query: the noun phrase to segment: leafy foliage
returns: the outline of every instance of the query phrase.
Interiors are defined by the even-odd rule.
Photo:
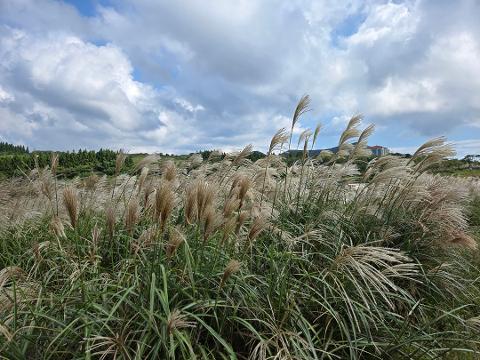
[[[22,145],[15,145],[5,142],[0,142],[0,153],[19,154],[24,154],[29,153],[29,148]]]
[[[111,150],[101,149],[98,151],[92,151],[82,150],[71,152],[59,152],[59,159],[58,173],[59,177],[72,178],[76,176],[87,176],[93,172],[97,172],[109,175],[113,175],[115,168],[115,161],[117,153]],[[49,165],[52,153],[50,152],[34,152],[30,154],[20,154],[18,153],[6,155],[0,155],[0,173],[6,177],[21,176],[27,173],[31,169],[37,166],[42,167]],[[126,160],[126,169],[133,169],[133,161],[129,156]]]

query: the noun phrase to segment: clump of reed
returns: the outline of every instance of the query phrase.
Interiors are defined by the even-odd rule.
[[[367,144],[374,126],[362,127],[361,116],[352,117],[339,139],[339,152],[313,158],[310,152],[319,138],[320,125],[294,139],[295,127],[309,108],[309,97],[303,96],[294,112],[290,132],[281,128],[271,140],[266,157],[254,163],[248,159],[252,146],[224,157],[214,154],[204,161],[198,154],[183,163],[164,162],[156,169],[157,155],[142,160],[131,175],[121,175],[125,154],[119,152],[113,182],[102,178],[56,183],[57,158],[53,157],[49,171],[37,168],[35,178],[21,183],[0,184],[0,204],[8,211],[0,213],[0,357],[11,359],[41,358],[166,359],[184,358],[297,359],[475,358],[479,354],[480,260],[477,251],[480,219],[476,206],[480,197],[479,182],[430,175],[428,169],[452,154],[452,148],[443,137],[422,144],[410,160],[392,156],[370,159]],[[302,146],[299,159],[291,164],[280,153],[293,145]]]

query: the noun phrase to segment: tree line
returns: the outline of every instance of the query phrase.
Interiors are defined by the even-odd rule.
[[[5,142],[0,142],[0,153],[19,154],[28,154],[29,152],[29,148],[22,145],[15,145]]]
[[[69,152],[59,152],[58,167],[57,173],[60,177],[71,178],[77,176],[85,176],[95,172],[109,175],[113,175],[115,168],[115,161],[118,153],[114,151],[106,149],[101,149],[97,151],[82,150]],[[48,151],[36,151],[31,153],[11,152],[6,152],[0,151],[0,176],[7,177],[21,176],[25,174],[36,167],[43,168],[50,165],[52,152]],[[128,156],[125,161],[124,170],[128,171],[133,168],[133,161],[132,157]]]

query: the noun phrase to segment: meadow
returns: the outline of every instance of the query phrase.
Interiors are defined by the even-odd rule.
[[[429,170],[453,155],[453,148],[441,137],[422,144],[411,158],[388,156],[368,160],[367,142],[374,126],[360,130],[361,117],[353,117],[340,137],[338,154],[324,152],[314,159],[308,153],[321,139],[321,127],[303,132],[298,139],[291,139],[299,119],[308,108],[308,97],[303,97],[294,111],[291,127],[274,133],[265,158],[251,161],[252,146],[226,156],[212,151],[206,160],[198,153],[178,163],[150,154],[125,169],[126,154],[117,153],[112,175],[68,179],[58,178],[58,156],[53,154],[47,166],[37,166],[22,178],[14,178],[0,182],[0,357],[7,359],[424,359],[477,359],[480,353],[480,258],[477,250],[480,231],[480,180],[430,174]],[[289,165],[278,153],[296,147],[303,149],[301,158]]]

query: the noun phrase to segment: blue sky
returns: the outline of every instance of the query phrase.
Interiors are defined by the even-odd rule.
[[[83,16],[95,16],[96,14],[96,9],[99,5],[103,6],[107,4],[106,2],[102,2],[94,0],[66,0],[65,3],[73,5]]]
[[[225,2],[144,0],[0,0],[0,140],[29,145],[33,149],[123,148],[130,151],[167,152],[184,153],[201,149],[238,149],[249,143],[263,151],[275,130],[288,125],[296,102],[306,92],[312,97],[312,110],[301,121],[297,131],[323,123],[319,147],[333,147],[348,118],[357,113],[364,114],[364,124],[376,123],[376,132],[370,141],[407,153],[429,138],[444,135],[456,144],[459,157],[480,151],[480,1],[410,0],[405,1],[359,0],[340,1],[328,0],[278,0]]]

